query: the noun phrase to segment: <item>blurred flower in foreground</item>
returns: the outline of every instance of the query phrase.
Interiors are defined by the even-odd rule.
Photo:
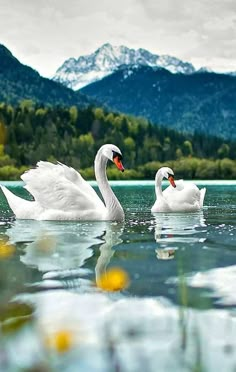
[[[63,330],[50,334],[50,335],[46,337],[46,346],[48,346],[50,348],[62,353],[65,352],[66,352],[72,347],[73,343],[73,336],[71,332],[67,330]]]
[[[42,253],[47,253],[45,254],[52,253],[53,253],[56,247],[56,243],[57,243],[56,239],[54,236],[50,236],[45,234],[45,235],[40,236],[36,241],[35,244],[36,248]]]
[[[7,244],[4,240],[0,240],[0,259],[4,259],[10,257],[14,254],[15,250],[15,246],[13,245]]]
[[[111,268],[105,272],[98,278],[97,282],[97,286],[102,289],[108,291],[118,291],[127,288],[130,282],[128,274],[122,269],[120,268]]]

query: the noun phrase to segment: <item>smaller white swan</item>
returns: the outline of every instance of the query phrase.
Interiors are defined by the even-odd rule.
[[[167,167],[162,167],[157,171],[155,179],[155,183],[156,201],[152,207],[150,212],[192,212],[199,211],[203,206],[204,199],[206,191],[206,187],[200,190],[193,182],[187,183],[182,180],[174,181],[174,173],[172,169]],[[168,179],[172,186],[167,187],[163,192],[162,190],[161,183],[164,178]]]
[[[120,221],[124,220],[124,211],[112,190],[108,182],[106,174],[106,167],[108,159],[115,163],[119,170],[125,171],[121,161],[122,157],[120,149],[114,145],[110,144],[106,144],[99,149],[95,158],[95,175],[97,182],[105,203],[101,200],[92,187],[82,177],[76,170],[61,163],[55,164],[48,162],[41,161],[37,163],[37,167],[26,172],[21,177],[26,184],[24,187],[34,196],[34,201],[28,201],[17,196],[10,191],[4,186],[0,185],[11,208],[18,219],[53,220],[115,220]]]

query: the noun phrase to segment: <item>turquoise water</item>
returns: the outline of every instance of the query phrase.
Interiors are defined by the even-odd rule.
[[[198,188],[207,187],[203,211],[197,213],[167,214],[152,214],[150,210],[155,198],[153,181],[114,181],[110,184],[125,209],[125,223],[95,222],[16,221],[1,192],[0,199],[0,233],[2,242],[13,247],[13,254],[0,258],[1,322],[8,325],[10,319],[30,319],[24,324],[16,327],[0,341],[0,360],[6,371],[29,369],[39,365],[43,370],[88,371],[145,371],[188,371],[199,366],[200,370],[214,371],[217,365],[218,370],[234,371],[236,367],[236,323],[235,318],[236,290],[236,181],[197,181]],[[95,285],[97,278],[110,267],[119,267],[125,270],[130,278],[129,288],[113,293],[98,290]],[[73,343],[67,352],[58,354],[45,347],[42,335],[66,328],[73,336]],[[4,183],[16,194],[29,198],[21,182]],[[18,309],[19,303],[29,307],[28,313],[22,315]],[[16,304],[14,317],[11,312],[11,303]],[[16,348],[22,350],[21,355],[13,353]]]

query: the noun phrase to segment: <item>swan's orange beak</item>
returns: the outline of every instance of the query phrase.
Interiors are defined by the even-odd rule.
[[[168,178],[169,181],[171,185],[175,188],[176,186],[174,179],[174,178],[171,174]]]
[[[124,168],[120,158],[117,156],[116,155],[113,159],[113,161],[117,167],[120,171],[124,172]]]

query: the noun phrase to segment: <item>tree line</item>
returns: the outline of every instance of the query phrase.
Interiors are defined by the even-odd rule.
[[[124,156],[124,163],[127,170],[122,177],[133,179],[138,178],[153,179],[156,171],[161,165],[170,165],[178,176],[186,178],[199,178],[203,179],[220,178],[236,179],[236,147],[234,142],[226,141],[221,138],[207,136],[199,133],[189,134],[182,133],[160,126],[153,125],[145,119],[107,111],[101,108],[91,107],[80,109],[75,106],[66,107],[58,106],[46,106],[36,103],[31,100],[24,100],[15,106],[5,103],[0,103],[0,179],[18,179],[22,172],[35,164],[40,160],[59,161],[78,169],[87,178],[93,178],[93,163],[96,153],[100,146],[106,143],[113,143],[120,148]],[[117,178],[121,175],[112,168],[108,168],[110,178]]]

